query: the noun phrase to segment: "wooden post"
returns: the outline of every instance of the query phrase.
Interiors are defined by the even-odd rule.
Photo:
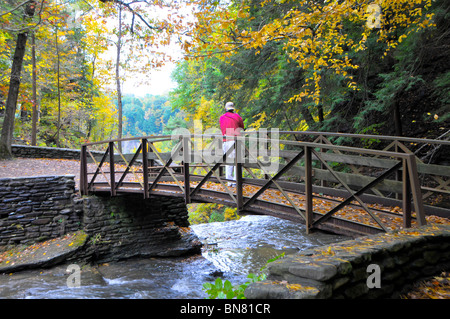
[[[218,161],[220,161],[220,165],[218,168],[219,172],[219,176],[221,177],[225,177],[226,176],[225,171],[226,173],[225,167],[226,157],[223,156],[227,153],[224,150],[224,145],[223,143],[225,142],[223,138],[221,138],[219,144],[219,148],[222,150],[223,154],[222,158]]]
[[[115,174],[114,155],[114,142],[109,142],[109,148],[110,166],[110,174],[111,192],[111,196],[116,196],[115,181]]]
[[[269,155],[269,144],[268,140],[265,142],[263,142],[264,146],[264,148],[263,148],[265,152]],[[264,174],[264,179],[268,180],[270,179],[270,175],[269,175],[265,173]],[[263,136],[263,138],[269,139],[269,134],[268,132],[266,136]],[[270,162],[270,157],[268,156],[269,157],[267,157]]]
[[[242,162],[244,161],[243,150],[243,142],[242,140],[235,137],[235,141],[234,145],[235,149],[235,170],[236,188],[237,206],[238,212],[242,211],[243,205],[243,190],[242,167]]]
[[[407,169],[407,165],[405,161],[403,164],[403,173],[399,171],[396,172],[396,180],[399,181],[403,180],[403,187],[405,187],[405,170]],[[395,140],[394,145],[394,152],[398,153],[400,150],[398,145],[399,141]],[[396,193],[395,196],[396,199],[401,200],[402,200],[402,194]],[[402,192],[403,194],[405,193],[404,188]],[[408,183],[409,187],[411,186]],[[411,199],[409,196],[409,200]],[[410,192],[410,189],[409,190]]]
[[[403,208],[402,206],[403,214],[403,227],[406,228],[410,228],[411,226],[411,188],[408,173],[408,167],[407,160],[403,158],[402,178],[403,182],[402,187],[402,200]]]
[[[307,234],[311,233],[311,227],[313,220],[313,210],[312,187],[312,162],[311,149],[307,146],[305,146],[305,180],[304,178],[305,184],[305,193],[306,207],[305,218],[306,218],[305,222]]]
[[[190,142],[190,136],[184,136],[182,137],[183,159],[183,163],[184,183],[185,203],[187,204],[191,203],[190,192],[190,177],[189,164],[191,157],[190,146],[189,148]]]
[[[149,181],[148,160],[148,140],[144,138],[143,140],[142,138],[142,150],[143,170],[143,182],[144,190],[143,188],[144,195],[144,199],[150,198],[149,197]]]
[[[183,164],[184,174],[184,181],[185,199],[185,203],[187,204],[191,203],[190,194],[190,179],[189,164],[188,162],[184,162]]]
[[[419,182],[417,167],[416,158],[414,154],[408,154],[408,169],[409,179],[411,187],[412,196],[414,203],[417,221],[419,226],[425,225],[426,223],[425,214],[422,196],[420,183]]]
[[[242,163],[238,162],[236,164],[236,188],[237,204],[238,212],[242,211],[243,205],[243,187],[242,168]]]
[[[84,145],[81,148],[80,169],[80,191],[81,195],[88,195],[87,178],[87,147],[88,146]]]
[[[154,167],[155,165],[155,159],[154,161],[153,156],[149,161],[149,167]],[[149,146],[148,149],[147,153],[154,153],[153,148]],[[148,142],[147,140],[147,144],[149,144],[153,145],[153,142]]]
[[[328,187],[328,184],[326,180],[322,179],[320,181],[320,185],[323,187]],[[318,140],[319,140],[321,144],[325,144],[324,139],[326,138],[321,134],[320,133]],[[322,171],[323,170],[326,169],[324,163],[320,162]],[[321,154],[326,152],[326,149],[322,148],[320,148],[320,152]]]

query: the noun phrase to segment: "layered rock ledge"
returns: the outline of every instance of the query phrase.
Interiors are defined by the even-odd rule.
[[[163,257],[187,255],[200,253],[201,244],[197,237],[189,227],[187,208],[182,198],[162,196],[153,196],[145,200],[140,193],[114,197],[106,196],[88,196],[80,197],[75,190],[74,175],[65,176],[47,176],[6,178],[0,179],[0,253],[3,253],[0,263],[0,272],[9,272],[27,268],[49,266],[63,261],[78,260],[97,262],[105,262],[135,257],[149,257],[158,256]],[[21,252],[48,245],[56,245],[59,239],[61,249],[54,249],[55,255],[51,259],[47,252],[40,250],[45,258],[37,260],[28,255],[28,262],[23,254],[20,259],[6,258],[5,252]],[[65,236],[84,233],[82,246],[75,251],[65,244]]]
[[[305,251],[292,255],[269,264],[267,280],[251,284],[245,291],[245,296],[250,299],[328,299],[343,298],[347,299],[364,298],[397,298],[405,291],[411,288],[411,284],[415,281],[435,275],[450,268],[450,226],[434,224],[390,233],[366,236]]]

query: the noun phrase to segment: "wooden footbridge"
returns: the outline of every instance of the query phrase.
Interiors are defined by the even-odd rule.
[[[450,197],[450,166],[424,163],[415,155],[425,150],[432,155],[438,152],[449,151],[450,141],[369,135],[309,132],[283,132],[262,130],[257,132],[249,132],[240,137],[235,137],[235,146],[226,152],[222,152],[222,135],[196,135],[187,133],[178,135],[129,138],[84,144],[81,150],[81,167],[80,190],[83,195],[104,193],[114,196],[129,193],[141,193],[144,199],[153,196],[174,196],[183,197],[186,203],[219,203],[238,208],[240,214],[249,213],[271,215],[305,224],[308,232],[317,229],[353,236],[390,231],[397,228],[426,224],[428,214],[435,214],[446,217],[450,216],[450,210],[429,205],[437,201],[448,201]],[[226,180],[223,171],[225,165],[235,166],[236,181]],[[122,144],[126,142],[135,142],[137,146],[132,153],[124,154]],[[384,149],[365,148],[376,140]],[[337,138],[348,141],[348,146],[336,145]],[[414,146],[415,154],[407,146]]]

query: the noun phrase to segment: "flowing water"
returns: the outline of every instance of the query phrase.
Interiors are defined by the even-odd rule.
[[[245,216],[238,220],[195,225],[191,227],[205,245],[201,255],[182,258],[158,258],[136,259],[114,262],[93,267],[86,267],[81,270],[79,287],[68,287],[67,264],[47,269],[24,271],[12,274],[0,275],[0,298],[145,298],[203,298],[207,295],[202,290],[202,284],[207,281],[212,282],[218,276],[229,280],[234,284],[245,283],[248,272],[258,273],[268,260],[284,252],[288,254],[346,239],[346,237],[321,233],[305,234],[305,226],[270,216]]]

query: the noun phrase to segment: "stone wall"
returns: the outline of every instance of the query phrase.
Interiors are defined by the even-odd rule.
[[[367,236],[305,251],[276,261],[268,265],[269,272],[267,280],[252,284],[246,289],[245,294],[247,298],[256,299],[264,298],[277,299],[313,299],[346,298],[350,299],[361,298],[397,298],[410,287],[413,282],[442,272],[450,269],[450,225],[430,225],[396,232]]]
[[[12,152],[13,156],[17,157],[30,158],[40,158],[63,159],[74,159],[79,160],[81,154],[80,150],[74,149],[59,148],[49,147],[44,147],[21,145],[12,145]]]
[[[12,245],[25,244],[29,244],[34,242],[58,237],[68,232],[79,230],[82,223],[82,213],[75,199],[75,188],[74,176],[41,176],[39,177],[7,178],[0,179],[0,249],[5,249]]]
[[[123,259],[133,257],[159,257],[178,256],[187,254],[200,253],[201,243],[189,227],[187,208],[182,198],[170,197],[152,197],[144,200],[141,194],[112,197],[91,196],[84,199],[84,229],[90,237],[90,246],[87,252],[98,262]]]
[[[187,208],[182,198],[158,196],[144,200],[141,195],[125,195],[112,198],[108,196],[103,198],[95,196],[81,197],[75,192],[74,176],[42,176],[40,177],[8,178],[0,179],[0,251],[5,250],[17,245],[29,245],[33,243],[62,236],[67,233],[82,230],[89,236],[88,243],[81,252],[72,258],[82,258],[102,262],[138,256],[174,256],[200,252],[201,244],[189,227]]]

